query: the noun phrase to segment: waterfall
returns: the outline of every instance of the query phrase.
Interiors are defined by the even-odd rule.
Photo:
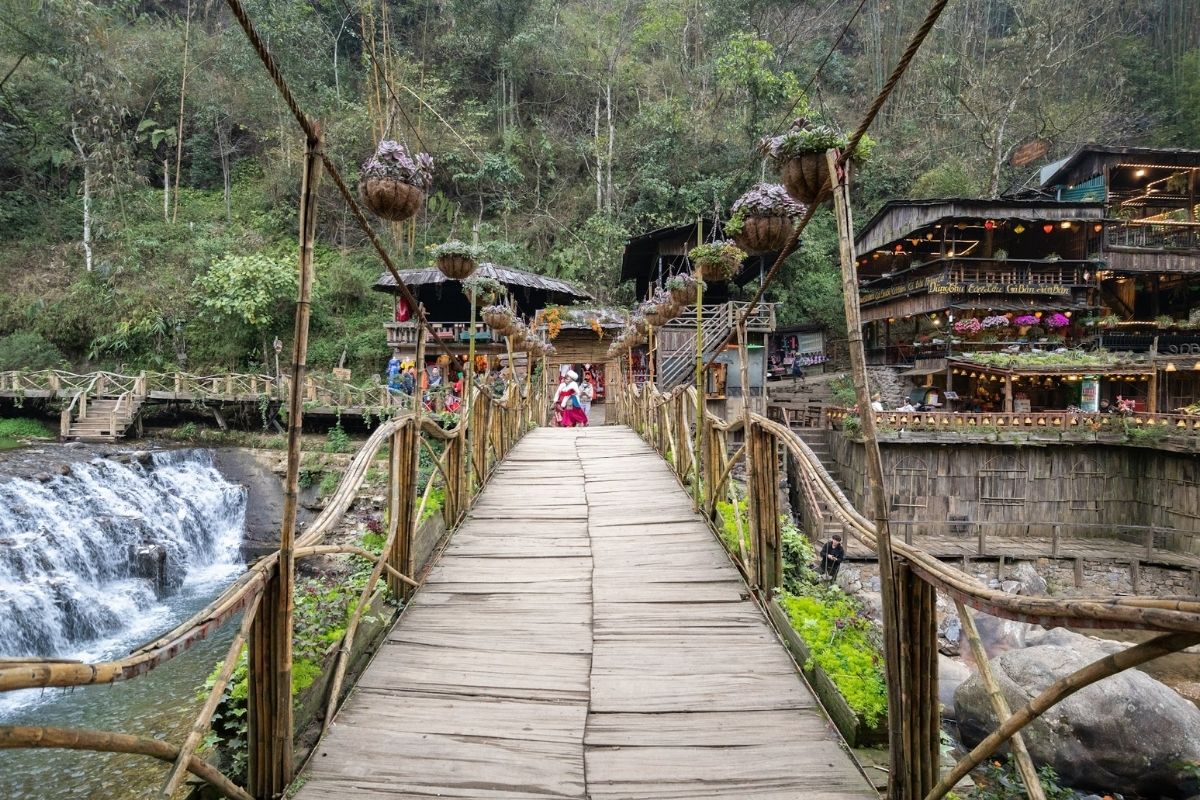
[[[72,466],[70,473],[43,483],[19,479],[0,484],[0,657],[27,656],[94,659],[127,649],[174,622],[170,597],[205,592],[228,581],[242,569],[239,554],[246,509],[246,489],[226,480],[215,467],[211,452],[200,450],[158,451],[141,460],[122,464],[107,458]]]

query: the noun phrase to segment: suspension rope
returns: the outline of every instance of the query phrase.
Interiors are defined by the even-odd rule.
[[[401,278],[398,270],[368,220],[364,212],[327,153],[321,148],[318,152],[324,165],[361,228],[372,244],[388,270],[401,294],[432,339],[449,358],[454,361],[454,355],[439,337],[414,294]],[[257,32],[240,0],[225,0],[246,34],[251,44],[294,117],[310,143],[320,142],[320,128],[305,113],[296,100],[268,48]]]
[[[848,32],[850,27],[864,7],[867,0],[860,0],[858,5],[843,27],[833,43],[814,71],[807,83],[788,110],[783,116],[781,121],[776,127],[783,124],[790,117],[801,100],[807,96],[809,91],[815,83],[819,75]]]

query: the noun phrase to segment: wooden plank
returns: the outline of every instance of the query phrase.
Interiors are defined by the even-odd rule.
[[[846,753],[706,522],[697,515],[666,464],[627,428],[532,431],[499,468],[364,674],[311,761],[299,799],[413,800],[435,796],[467,800],[733,798],[775,799],[877,797]]]

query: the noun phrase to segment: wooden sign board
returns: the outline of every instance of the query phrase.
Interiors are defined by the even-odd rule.
[[[352,371],[350,369],[338,368],[332,368],[332,375],[337,381],[347,382],[351,380]]]
[[[1035,138],[1020,145],[1015,149],[1010,159],[1011,166],[1020,167],[1042,158],[1048,152],[1051,142],[1047,139]]]

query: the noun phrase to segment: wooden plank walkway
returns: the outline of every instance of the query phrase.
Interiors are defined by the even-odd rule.
[[[299,800],[455,798],[474,800],[574,798],[605,800],[735,798],[759,800],[878,798],[846,753],[725,554],[660,457],[626,427],[539,429],[526,436],[506,459],[362,678],[310,762]]]

